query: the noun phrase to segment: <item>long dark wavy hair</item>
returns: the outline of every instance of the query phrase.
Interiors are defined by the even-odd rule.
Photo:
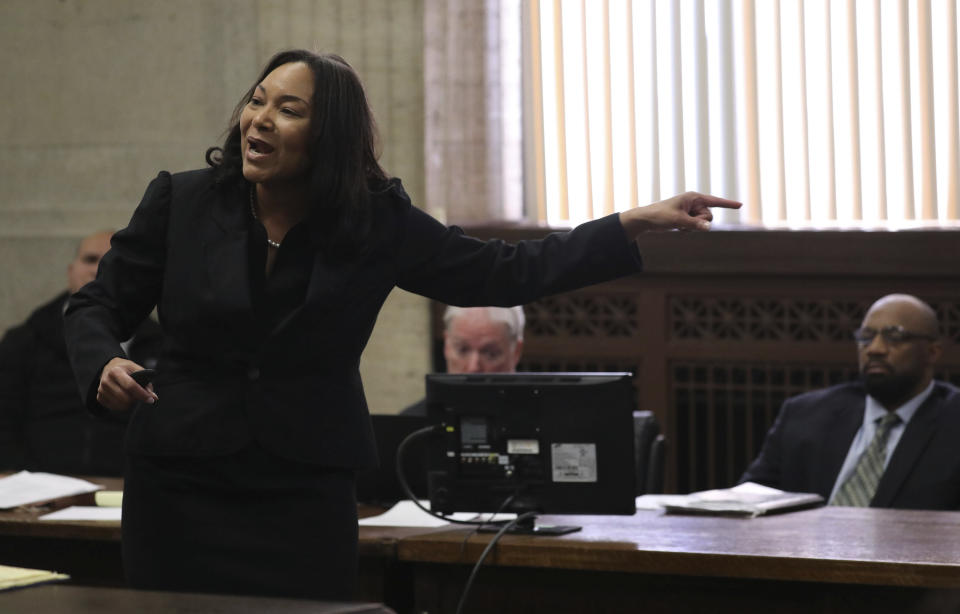
[[[387,188],[389,178],[378,162],[376,125],[358,74],[342,57],[334,54],[318,54],[307,50],[296,49],[279,52],[270,59],[256,80],[243,96],[232,114],[228,133],[222,146],[209,148],[206,153],[207,163],[217,169],[218,183],[228,185],[243,181],[240,121],[240,116],[257,87],[270,72],[284,64],[302,62],[312,70],[315,87],[313,97],[308,152],[311,160],[308,171],[309,196],[314,215],[319,215],[326,234],[326,252],[343,256],[364,251],[369,236],[371,195]]]

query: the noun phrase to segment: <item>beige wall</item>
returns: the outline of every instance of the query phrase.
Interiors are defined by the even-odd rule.
[[[0,152],[0,243],[4,293],[0,293],[0,330],[14,324],[65,286],[65,268],[78,238],[95,229],[124,226],[150,179],[163,169],[174,171],[202,167],[204,150],[220,139],[234,105],[266,59],[280,48],[296,46],[340,53],[358,70],[366,85],[383,140],[383,163],[389,172],[402,178],[415,203],[423,203],[423,0],[5,0],[0,3],[0,73],[7,92],[0,123],[5,145]],[[422,395],[422,375],[429,368],[426,300],[395,290],[382,313],[361,367],[372,411],[393,412]]]

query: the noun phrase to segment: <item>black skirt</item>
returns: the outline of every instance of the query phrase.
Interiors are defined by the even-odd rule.
[[[335,600],[351,600],[356,585],[358,536],[354,471],[322,468],[281,458],[255,445],[229,456],[204,458],[130,456],[125,477],[122,523],[123,566],[129,585],[139,589],[281,596]]]

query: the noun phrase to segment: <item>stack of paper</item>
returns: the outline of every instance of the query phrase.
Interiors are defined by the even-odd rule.
[[[42,583],[69,579],[69,575],[49,571],[0,565],[0,590],[4,590],[19,587]]]
[[[0,479],[0,509],[7,509],[54,499],[88,493],[103,489],[103,487],[80,479],[48,473],[21,471],[15,474]]]
[[[650,495],[638,497],[636,507],[649,509],[652,503],[663,509],[668,513],[678,513],[754,517],[768,513],[789,511],[813,507],[824,503],[823,497],[814,493],[799,493],[787,492],[750,482],[731,488],[696,492],[688,495]]]
[[[109,491],[103,490],[95,493],[95,506],[71,506],[39,517],[39,520],[54,521],[106,521],[117,522],[121,521],[122,501],[122,491]]]
[[[76,506],[70,506],[63,509],[40,516],[38,520],[45,521],[106,521],[119,522],[121,519],[122,508],[118,507]]]

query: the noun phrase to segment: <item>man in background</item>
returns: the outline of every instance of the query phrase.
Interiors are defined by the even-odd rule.
[[[448,373],[504,373],[515,372],[522,353],[525,319],[522,307],[476,307],[464,308],[451,306],[446,309],[444,315],[444,355]],[[409,415],[426,415],[425,401],[421,400],[400,412]]]
[[[860,328],[854,333],[859,355],[860,381],[800,395],[786,400],[767,436],[759,457],[748,467],[740,482],[751,481],[788,491],[820,493],[831,505],[944,510],[960,510],[960,454],[956,451],[960,436],[960,391],[952,385],[933,379],[934,367],[942,352],[938,321],[933,308],[911,295],[893,294],[880,298],[869,309]]]
[[[67,265],[67,290],[34,311],[24,323],[8,330],[0,343],[0,470],[28,470],[70,474],[116,476],[122,475],[124,454],[122,448],[123,424],[97,418],[89,414],[82,403],[67,356],[63,328],[63,312],[68,296],[95,278],[100,260],[109,248],[112,231],[100,231],[82,239],[71,262]],[[146,367],[155,367],[160,345],[160,327],[148,318],[125,347],[129,356]]]

